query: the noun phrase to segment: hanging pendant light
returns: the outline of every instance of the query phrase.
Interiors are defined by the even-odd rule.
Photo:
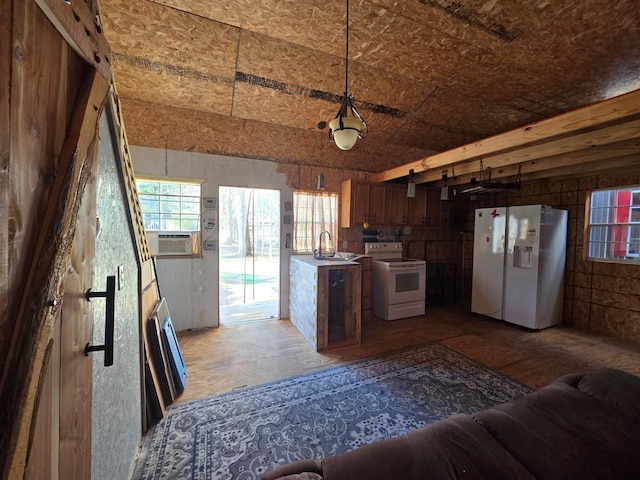
[[[414,180],[414,169],[410,169],[409,176],[409,180],[407,184],[407,197],[410,198],[414,198],[416,194],[416,184]]]
[[[348,150],[354,146],[358,138],[364,139],[368,133],[368,128],[366,123],[353,104],[354,96],[348,94],[348,63],[349,41],[349,0],[346,0],[346,43],[345,66],[345,89],[340,108],[335,118],[329,124],[329,138],[342,150]]]

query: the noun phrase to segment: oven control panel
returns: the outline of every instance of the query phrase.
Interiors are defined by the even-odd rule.
[[[402,254],[403,250],[403,244],[400,242],[391,242],[387,243],[381,242],[376,243],[365,243],[365,254],[369,255],[390,254]]]

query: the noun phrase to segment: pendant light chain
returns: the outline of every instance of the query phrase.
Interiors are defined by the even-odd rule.
[[[345,63],[345,96],[348,96],[348,75],[349,53],[349,0],[346,0],[346,40]]]
[[[349,0],[346,0],[346,25],[345,32],[346,36],[345,49],[345,88],[341,103],[340,108],[337,114],[329,124],[329,138],[334,143],[342,150],[348,150],[353,147],[358,139],[366,138],[368,132],[368,128],[366,123],[353,104],[354,98],[348,94],[349,80]]]
[[[168,141],[166,137],[165,139],[165,164],[164,162],[165,177],[169,176],[168,175]]]

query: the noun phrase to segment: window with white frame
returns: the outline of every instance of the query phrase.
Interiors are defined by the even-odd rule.
[[[334,245],[337,240],[338,216],[338,197],[337,193],[321,192],[295,191],[293,195],[293,212],[294,216],[293,249],[296,254],[311,254],[318,246],[320,234],[326,230],[331,234],[331,241],[325,236],[323,240],[323,249],[335,249]]]
[[[619,261],[640,261],[640,186],[623,188],[593,191],[590,196],[587,214],[587,232],[588,258],[593,259]]]
[[[185,232],[200,232],[200,215],[201,205],[200,201],[201,187],[198,182],[173,181],[139,178],[136,182],[145,230],[168,232],[180,231]]]

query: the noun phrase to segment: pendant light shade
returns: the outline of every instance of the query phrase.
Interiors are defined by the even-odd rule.
[[[365,138],[368,133],[368,128],[365,121],[353,105],[354,97],[348,94],[348,62],[349,28],[349,0],[346,0],[346,44],[345,67],[345,89],[340,108],[335,118],[329,122],[329,138],[342,150],[348,150],[352,148],[359,138]]]
[[[416,194],[416,184],[413,177],[414,177],[414,169],[410,169],[409,180],[407,186],[407,197],[410,198],[414,198]]]
[[[356,118],[350,117],[340,117],[338,118],[334,118],[329,124],[331,140],[342,150],[348,150],[354,146],[364,127],[362,122]]]

